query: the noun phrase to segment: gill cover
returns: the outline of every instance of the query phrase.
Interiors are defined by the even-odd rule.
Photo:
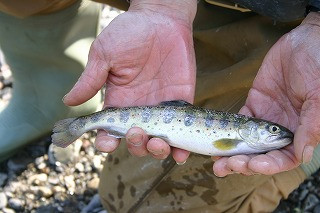
[[[249,146],[253,148],[260,148],[257,146],[259,143],[259,139],[260,141],[258,130],[259,125],[255,122],[253,121],[249,121],[241,125],[240,126],[238,131],[241,138],[245,141],[246,141]]]

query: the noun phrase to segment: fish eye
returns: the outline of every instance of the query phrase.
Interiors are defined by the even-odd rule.
[[[278,126],[272,125],[270,126],[269,127],[269,132],[272,134],[276,134],[280,132],[280,128]]]

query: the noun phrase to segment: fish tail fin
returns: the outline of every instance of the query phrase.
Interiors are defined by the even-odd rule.
[[[64,148],[68,146],[81,136],[83,133],[78,132],[80,131],[75,131],[69,126],[77,119],[75,118],[70,118],[62,120],[61,120],[55,123],[53,130],[53,133],[51,137],[52,139],[52,143],[57,146],[60,147]]]

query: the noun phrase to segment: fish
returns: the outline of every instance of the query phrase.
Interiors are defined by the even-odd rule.
[[[60,147],[66,147],[86,132],[97,129],[105,130],[109,135],[118,138],[124,138],[128,130],[133,127],[140,127],[151,137],[157,137],[166,141],[170,146],[175,147],[203,155],[216,156],[230,156],[242,154],[264,153],[275,149],[279,149],[291,143],[294,135],[289,129],[276,123],[248,116],[198,107],[181,100],[174,100],[172,101],[166,101],[154,106],[140,106],[119,108],[111,107],[95,113],[75,118],[70,118],[59,121],[54,125],[52,137],[52,143]]]

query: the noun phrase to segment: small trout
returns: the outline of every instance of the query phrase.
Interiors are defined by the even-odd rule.
[[[145,106],[118,108],[110,108],[88,115],[76,118],[71,118],[59,121],[54,126],[52,138],[52,142],[59,147],[66,147],[78,138],[85,132],[96,129],[102,129],[108,132],[109,135],[119,138],[123,138],[128,130],[132,127],[139,127],[152,137],[158,137],[163,139],[171,146],[179,148],[200,154],[214,156],[228,156],[240,154],[263,153],[275,149],[281,148],[292,142],[293,138],[293,133],[286,128],[277,124],[271,122],[242,115],[223,112],[196,107],[189,103],[184,101],[166,101],[157,106]]]

